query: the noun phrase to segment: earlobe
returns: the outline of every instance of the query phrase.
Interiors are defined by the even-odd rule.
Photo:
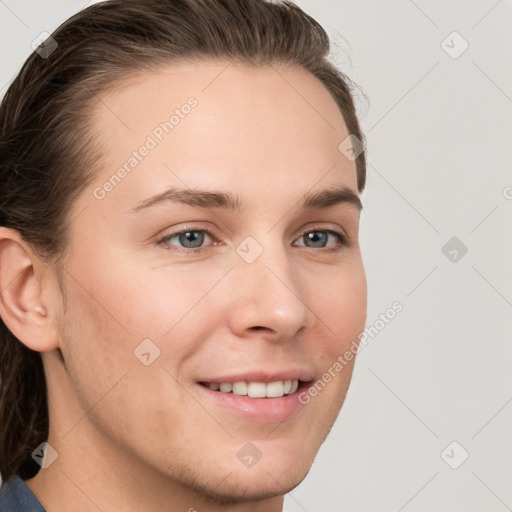
[[[36,268],[43,268],[41,262],[16,230],[0,227],[0,315],[9,330],[23,343],[29,348],[36,351],[44,352],[58,348],[58,338],[54,318],[43,296],[40,276],[36,272]]]

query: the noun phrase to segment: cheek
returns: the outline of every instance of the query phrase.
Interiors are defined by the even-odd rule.
[[[81,279],[76,273],[74,278],[68,280],[66,295],[66,310],[60,333],[62,352],[70,381],[85,412],[104,396],[128,370],[131,338],[122,323],[122,318],[118,316],[118,312],[112,310],[105,294],[100,293],[94,281]]]
[[[340,271],[337,278],[331,279],[323,294],[317,295],[318,310],[324,334],[316,352],[317,360],[321,373],[309,391],[310,399],[315,401],[321,409],[326,425],[332,425],[343,403],[350,384],[359,342],[359,336],[364,329],[366,320],[367,300],[367,290],[365,273],[362,263],[353,265]]]
[[[140,376],[141,382],[150,381],[155,378],[154,372],[145,371],[153,368],[167,369],[174,375],[178,375],[184,361],[199,350],[203,342],[213,330],[213,324],[220,321],[212,306],[212,301],[217,295],[208,291],[225,275],[225,269],[217,268],[199,272],[191,268],[152,268],[139,262],[136,258],[91,254],[68,263],[70,276],[66,284],[67,306],[62,350],[65,358],[69,358],[77,379],[87,384],[90,401],[98,400],[126,371],[137,372],[144,370]],[[150,357],[158,356],[148,368],[137,357],[140,347],[149,347]],[[116,261],[108,266],[104,261]]]
[[[182,428],[179,414],[170,413],[186,409],[187,405],[180,386],[171,375],[177,375],[183,362],[193,348],[190,343],[195,337],[187,335],[185,322],[178,322],[186,312],[186,306],[195,296],[183,301],[176,300],[177,291],[161,282],[153,282],[139,278],[130,281],[99,272],[79,274],[75,269],[76,278],[67,283],[67,302],[65,318],[61,329],[62,351],[66,364],[71,385],[82,411],[77,417],[75,423],[87,412],[87,417],[104,432],[108,432],[112,438],[119,438],[122,431],[128,438],[132,431],[149,435],[169,436]],[[135,356],[134,351],[144,340],[150,338],[161,353],[150,365],[146,366]],[[161,333],[170,329],[177,322],[177,327],[166,337]],[[87,288],[78,284],[78,279],[87,284]],[[134,437],[130,443],[135,445],[139,442]],[[85,422],[73,434],[78,435]],[[141,411],[152,411],[152,414],[141,414]],[[154,290],[150,299],[149,290]]]
[[[120,251],[110,254],[94,253],[76,260],[71,267],[74,279],[70,279],[70,285],[74,290],[76,305],[84,304],[83,312],[78,309],[78,315],[88,317],[86,321],[94,323],[100,332],[116,333],[113,340],[124,338],[133,342],[147,338],[161,337],[170,331],[177,323],[181,322],[208,291],[215,279],[215,273],[199,272],[184,267],[166,268],[165,265],[155,266],[131,254],[124,254]]]
[[[325,325],[325,329],[329,340],[328,346],[325,355],[332,360],[349,348],[354,340],[358,342],[358,336],[364,329],[367,311],[367,290],[365,273],[362,264],[341,270],[337,278],[331,279],[324,293],[317,295],[319,316]]]

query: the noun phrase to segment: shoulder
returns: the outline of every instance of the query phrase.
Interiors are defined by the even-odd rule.
[[[0,487],[0,512],[45,512],[45,510],[36,497],[22,479],[18,475],[14,475]]]

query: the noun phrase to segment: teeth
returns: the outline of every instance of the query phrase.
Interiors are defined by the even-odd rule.
[[[266,396],[269,397],[280,397],[284,395],[284,386],[283,381],[276,381],[278,382],[274,382],[267,384],[266,389]]]
[[[232,392],[233,394],[243,396],[248,396],[252,398],[273,398],[291,394],[298,390],[299,380],[287,380],[285,381],[278,381],[267,383],[250,381],[252,382],[241,381],[230,383],[205,383],[206,387],[213,390],[228,393]]]
[[[247,395],[248,391],[248,386],[247,382],[243,381],[239,382],[237,382],[233,383],[233,394],[238,395]]]
[[[247,395],[252,398],[265,398],[266,396],[266,389],[267,387],[265,383],[259,382],[249,382],[248,385]]]
[[[231,392],[232,390],[232,384],[230,383],[220,383],[219,388],[220,386],[220,391],[225,392]]]

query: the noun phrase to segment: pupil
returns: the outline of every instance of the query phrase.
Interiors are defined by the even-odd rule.
[[[316,244],[315,247],[319,246],[321,247],[325,244],[327,236],[327,234],[326,233],[318,232],[312,232],[307,235],[309,240],[315,244]]]
[[[201,246],[203,242],[204,238],[204,234],[197,231],[193,231],[191,232],[185,232],[180,235],[180,242],[187,248],[195,248]],[[193,245],[187,245],[189,241]]]

